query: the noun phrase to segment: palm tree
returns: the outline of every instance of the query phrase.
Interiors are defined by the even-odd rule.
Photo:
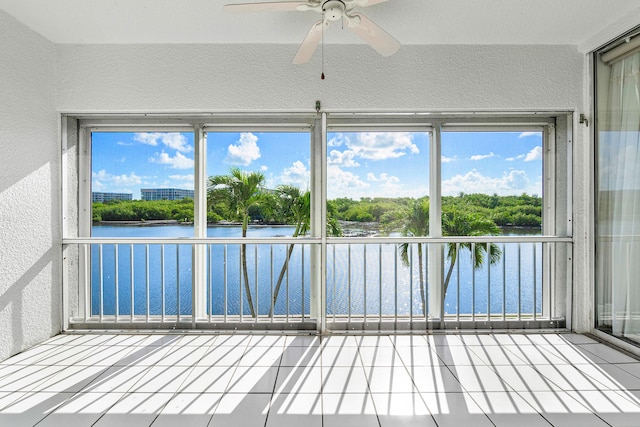
[[[311,202],[311,196],[309,191],[302,192],[299,188],[288,185],[280,185],[277,190],[280,197],[282,207],[286,217],[295,224],[295,228],[292,237],[304,236],[308,233],[310,228]],[[282,283],[286,273],[294,248],[294,244],[289,244],[287,251],[287,255],[280,272],[274,291],[272,302],[270,309],[269,316],[273,315],[274,310]],[[334,235],[341,235],[341,229],[328,203],[327,216],[327,226],[329,234]]]
[[[402,232],[403,236],[428,236],[429,230],[429,199],[423,198],[411,202],[409,206],[407,215],[404,219],[402,226]],[[422,310],[425,314],[426,301],[424,283],[423,258],[423,244],[418,242],[417,246],[419,263],[419,282]],[[404,243],[400,245],[400,253],[403,264],[409,266],[409,243]]]
[[[494,221],[477,213],[460,210],[454,205],[447,205],[443,207],[442,220],[442,236],[480,236],[500,234],[500,230]],[[403,223],[402,232],[403,236],[427,236],[429,231],[429,202],[426,198],[417,200],[409,205],[408,211]],[[447,243],[447,257],[450,261],[449,268],[443,282],[443,299],[446,294],[451,277],[461,249],[473,250],[473,268],[477,269],[484,265],[488,245],[480,244],[474,245],[468,242],[458,243]],[[419,272],[419,277],[423,311],[425,313],[426,303],[424,289],[424,277],[422,261],[422,244],[418,242]],[[495,264],[500,260],[501,251],[496,244],[490,243],[489,248],[489,264]],[[400,245],[400,257],[405,265],[409,265],[408,243],[404,243]]]
[[[443,236],[476,236],[497,235],[501,233],[499,228],[494,221],[478,213],[462,211],[455,205],[443,206],[442,221],[442,226]],[[478,269],[484,264],[487,251],[487,245],[483,244],[474,244],[467,242],[457,244],[455,243],[447,243],[447,258],[451,261],[443,285],[443,299],[446,294],[452,273],[459,254],[458,248],[462,249],[473,250],[473,268]],[[489,246],[489,261],[492,266],[499,261],[502,254],[498,245],[491,243]]]
[[[277,190],[280,197],[284,212],[295,225],[295,228],[292,237],[304,236],[309,231],[310,223],[310,210],[311,202],[309,190],[303,193],[299,188],[288,185],[280,185]],[[270,318],[273,314],[274,310],[282,283],[286,273],[294,248],[294,244],[288,245],[286,258],[281,269],[275,288],[269,313]]]
[[[210,204],[222,198],[242,221],[242,237],[245,238],[247,234],[248,224],[250,216],[249,209],[259,203],[263,196],[263,186],[265,178],[263,174],[259,172],[246,172],[236,167],[230,169],[229,174],[225,175],[218,175],[209,178],[208,200]],[[242,280],[244,285],[251,316],[256,317],[249,281],[246,253],[246,244],[242,243],[241,248]]]

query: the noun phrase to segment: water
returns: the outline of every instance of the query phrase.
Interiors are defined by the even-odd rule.
[[[119,245],[116,252],[115,245],[92,245],[92,277],[91,302],[93,314],[113,315],[117,311],[122,315],[137,314],[191,315],[192,271],[192,246],[186,245],[139,245]],[[348,245],[329,245],[327,249],[327,314],[346,315],[378,314],[393,315],[423,315],[421,283],[424,289],[425,301],[429,301],[428,264],[429,251],[423,246],[421,282],[417,244],[410,247],[410,265],[405,265],[400,258],[398,244],[352,244]],[[509,244],[499,244],[502,254],[497,264],[473,270],[470,250],[461,250],[449,283],[445,306],[446,314],[486,314],[488,306],[492,313],[517,313],[519,304],[522,313],[541,312],[542,288],[542,244]],[[246,291],[241,278],[240,245],[206,245],[207,314],[251,315]],[[287,245],[246,245],[250,292],[256,311],[261,315],[269,314],[272,298],[280,272],[287,259]],[[302,311],[308,315],[310,310],[310,244],[295,244],[274,308],[274,314],[299,316]],[[194,230],[189,226],[170,225],[166,226],[93,226],[93,237],[191,237]],[[249,228],[248,237],[291,237],[294,227],[255,226]],[[218,226],[208,228],[208,237],[240,237],[240,227]],[[539,234],[539,231],[520,230],[520,234]],[[450,262],[445,261],[445,276]]]

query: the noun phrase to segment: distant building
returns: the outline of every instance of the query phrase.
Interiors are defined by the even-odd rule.
[[[92,192],[92,202],[98,202],[102,203],[111,201],[120,200],[132,200],[132,193],[121,193],[99,192]]]
[[[141,196],[142,200],[150,201],[153,200],[180,200],[186,198],[194,198],[194,190],[181,189],[171,188],[159,188],[155,189],[141,189]]]

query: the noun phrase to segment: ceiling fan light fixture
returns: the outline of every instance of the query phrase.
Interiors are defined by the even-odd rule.
[[[337,21],[341,19],[345,14],[346,7],[343,1],[339,0],[329,0],[324,3],[323,4],[322,8],[325,18],[330,21]]]

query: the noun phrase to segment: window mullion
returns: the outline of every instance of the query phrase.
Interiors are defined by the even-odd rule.
[[[207,195],[206,191],[207,187],[206,164],[206,134],[201,124],[194,128],[195,159],[194,170],[194,235],[198,238],[203,238],[207,237]],[[206,263],[207,259],[206,254],[206,246],[200,245],[193,245],[192,308],[192,322],[196,323],[196,319],[206,317],[206,284]]]
[[[441,123],[434,124],[430,147],[430,162],[429,169],[430,173],[429,182],[429,237],[442,237],[441,211]],[[444,312],[443,305],[444,292],[442,288],[443,284],[443,273],[444,265],[443,246],[439,244],[430,244],[428,247],[429,261],[428,272],[429,294],[428,313],[434,318],[438,318],[443,319]]]

